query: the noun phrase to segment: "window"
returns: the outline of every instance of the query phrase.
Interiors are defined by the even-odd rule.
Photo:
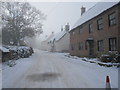
[[[116,21],[115,12],[112,13],[108,15],[109,22],[109,26],[112,26],[116,24]]]
[[[93,24],[91,24],[93,23],[89,24],[89,33],[92,33],[93,31]]]
[[[103,51],[104,49],[103,45],[104,47],[103,40],[99,40],[98,42],[97,40],[98,51]]]
[[[109,38],[109,51],[116,51],[116,44],[117,46],[116,42],[116,38]]]
[[[88,48],[87,46],[88,42],[86,40],[85,45],[85,50],[89,49]]]
[[[73,30],[73,35],[75,35],[75,32]]]
[[[73,45],[71,45],[71,49],[73,52],[74,48]]]
[[[70,32],[70,35],[73,36],[73,32]]]
[[[97,26],[98,30],[104,29],[103,28],[103,19],[101,18],[97,20]]]
[[[83,43],[81,43],[83,42],[79,43],[79,50],[83,50]]]
[[[75,33],[75,31],[72,31],[71,34],[73,37]]]
[[[80,35],[83,31],[82,26],[80,26],[79,29],[79,33]]]

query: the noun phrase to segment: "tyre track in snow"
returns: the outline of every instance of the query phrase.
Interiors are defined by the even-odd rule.
[[[90,84],[90,83],[85,82],[88,81],[79,73],[77,73],[81,70],[77,71],[79,70],[76,68],[75,69],[76,65],[75,67],[74,64],[67,61],[65,60],[67,59],[61,58],[58,59],[58,56],[53,55],[55,59],[53,59],[53,63],[56,63],[54,64],[56,68],[57,66],[58,71],[62,73],[63,74],[62,78],[63,82],[66,86],[66,88],[77,88],[75,87],[80,88],[84,88],[92,86]],[[83,71],[82,73],[84,73]]]

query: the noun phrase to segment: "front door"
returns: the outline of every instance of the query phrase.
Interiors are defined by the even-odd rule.
[[[89,41],[89,56],[92,57],[94,56],[94,41]]]

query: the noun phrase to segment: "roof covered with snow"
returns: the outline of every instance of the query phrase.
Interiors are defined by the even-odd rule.
[[[71,29],[72,30],[84,23],[89,20],[93,18],[106,10],[112,7],[117,4],[119,3],[117,2],[100,2],[98,3],[91,8],[82,15]]]
[[[4,47],[0,46],[0,50],[3,52],[9,52],[9,49],[8,49]]]
[[[61,39],[66,33],[65,29],[64,31],[62,31],[54,35],[49,41],[52,41],[52,43],[55,39],[57,41]]]

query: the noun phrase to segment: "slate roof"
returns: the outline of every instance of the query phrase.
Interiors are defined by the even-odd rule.
[[[54,35],[49,41],[53,42],[54,40],[57,41],[61,39],[67,32],[65,30],[63,31],[62,31]]]
[[[71,29],[70,31],[81,25],[91,19],[97,16],[108,9],[114,6],[120,2],[120,1],[116,2],[100,2],[95,5],[87,11],[82,15]]]

